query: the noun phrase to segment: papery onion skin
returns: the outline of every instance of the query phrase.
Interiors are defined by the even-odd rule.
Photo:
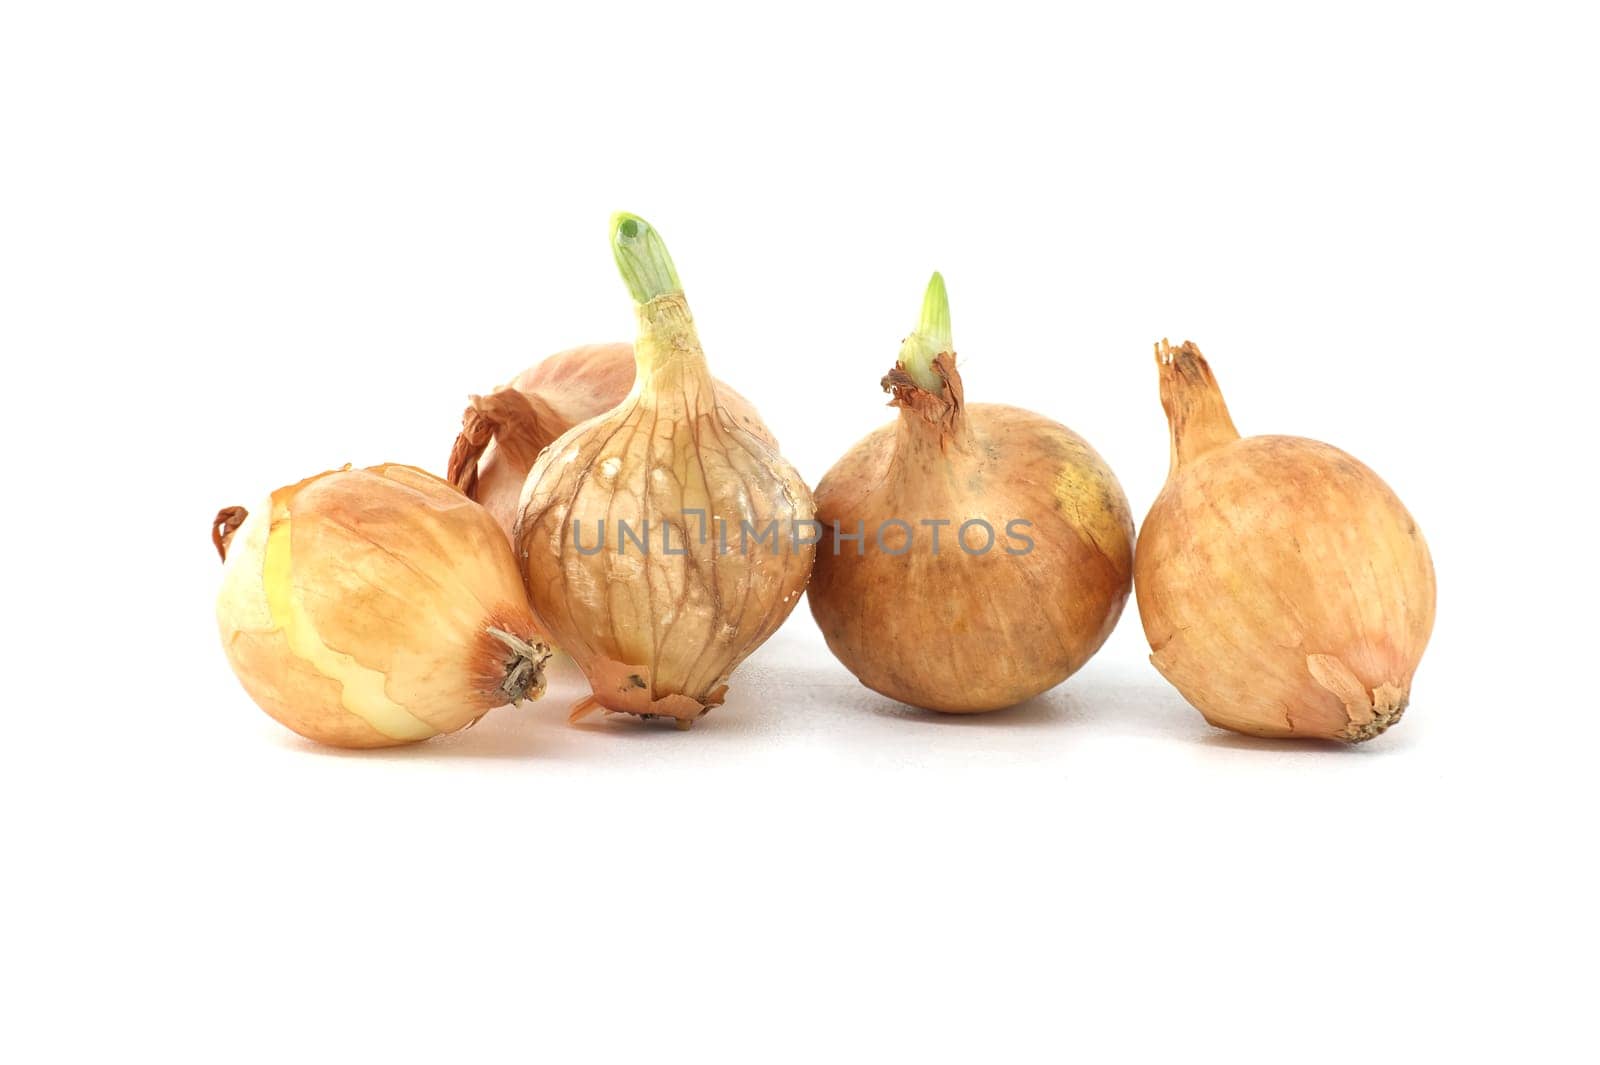
[[[621,214],[613,220],[614,250],[638,305],[637,380],[629,396],[617,409],[566,432],[540,456],[529,476],[514,537],[534,612],[544,632],[584,670],[594,692],[573,709],[574,720],[595,709],[673,719],[683,728],[724,700],[730,673],[780,626],[799,600],[810,572],[815,546],[791,531],[814,516],[811,494],[797,472],[765,440],[736,422],[715,392],[685,299],[658,236],[642,219]],[[754,544],[739,550],[740,521],[760,530],[775,522],[777,550]],[[650,552],[618,544],[623,521],[637,532],[648,521]],[[604,548],[585,555],[578,546],[596,547],[602,526],[607,531]],[[727,529],[731,551],[721,550],[719,527]]]
[[[1398,721],[1408,705],[1412,679],[1433,628],[1436,588],[1431,556],[1416,523],[1394,492],[1371,469],[1333,446],[1293,436],[1239,437],[1206,360],[1191,342],[1174,349],[1163,341],[1157,348],[1162,398],[1171,425],[1172,463],[1167,482],[1141,528],[1136,554],[1136,595],[1154,665],[1211,724],[1251,735],[1360,742],[1377,736]]]
[[[937,376],[936,389],[924,388],[904,360],[884,381],[900,411],[897,419],[858,442],[824,477],[816,489],[818,516],[826,528],[807,598],[832,653],[866,686],[897,701],[940,712],[969,713],[1007,708],[1054,687],[1076,671],[1103,645],[1119,618],[1131,586],[1134,529],[1128,504],[1114,473],[1079,435],[1040,414],[999,404],[966,404],[948,337],[948,314],[925,306],[924,321],[942,321],[943,335],[921,343],[936,355],[921,373]],[[998,540],[988,552],[970,554],[954,541],[963,522],[982,519]],[[876,531],[897,518],[915,530],[908,551],[893,553],[907,542],[902,528],[887,529],[880,545]],[[938,556],[924,521],[946,520]],[[847,534],[865,530],[862,546],[834,538],[835,525]],[[943,281],[935,274],[927,300],[943,303]],[[1013,520],[1033,546],[1025,554],[1023,541],[1006,535]],[[967,533],[974,552],[987,541],[980,526]]]
[[[539,638],[516,565],[500,530],[486,512],[447,483],[412,466],[384,465],[368,469],[331,471],[280,489],[239,523],[239,507],[219,513],[218,546],[226,558],[216,613],[224,650],[240,681],[257,704],[281,724],[314,741],[338,747],[373,748],[412,743],[468,726],[492,708],[543,694],[543,665],[552,652]]]
[[[463,427],[451,450],[446,479],[484,506],[509,535],[520,512],[521,493],[529,472],[543,449],[574,426],[614,409],[628,397],[636,377],[633,344],[623,342],[580,346],[554,354],[519,374],[511,383],[483,396],[472,396],[463,415]],[[715,393],[726,417],[776,448],[776,442],[750,402],[723,382],[714,381]]]

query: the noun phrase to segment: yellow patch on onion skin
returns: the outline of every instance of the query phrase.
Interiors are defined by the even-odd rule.
[[[362,666],[353,655],[336,652],[322,643],[311,620],[307,617],[294,594],[291,572],[291,527],[287,499],[277,495],[273,499],[262,575],[271,625],[282,633],[288,653],[341,687],[341,707],[360,718],[380,734],[401,743],[423,740],[438,734],[436,730],[416,718],[386,695],[384,674]]]

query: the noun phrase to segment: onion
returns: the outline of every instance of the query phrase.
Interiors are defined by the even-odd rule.
[[[583,668],[594,692],[573,709],[574,720],[595,709],[672,718],[683,727],[723,700],[732,670],[776,630],[798,601],[811,569],[815,538],[811,495],[798,474],[763,437],[738,423],[715,392],[681,286],[657,232],[640,218],[619,213],[613,220],[613,251],[638,307],[637,377],[626,400],[613,411],[569,430],[546,449],[531,469],[513,536],[536,617],[546,633]]]
[[[1294,436],[1239,437],[1207,362],[1192,342],[1173,349],[1164,340],[1157,346],[1161,399],[1170,424],[1171,462],[1168,479],[1139,533],[1136,561],[1137,602],[1155,666],[1214,725],[1254,735],[1365,741],[1398,722],[1408,703],[1412,678],[1431,632],[1436,587],[1430,555],[1416,523],[1389,487],[1367,467],[1335,447]]]
[[[1112,471],[1080,436],[1048,418],[1011,406],[966,403],[951,344],[948,304],[943,279],[935,273],[926,291],[920,326],[904,344],[897,365],[883,381],[899,417],[860,441],[827,473],[816,490],[818,515],[825,529],[808,595],[811,608],[831,650],[863,684],[891,698],[923,708],[952,712],[988,711],[1016,704],[1055,686],[1082,666],[1108,638],[1126,601],[1131,583],[1133,528],[1128,504]]]
[[[635,378],[635,361],[631,343],[606,343],[573,348],[551,356],[524,372],[507,385],[483,396],[471,396],[449,459],[447,479],[487,509],[509,536],[518,515],[522,488],[540,451],[575,425],[611,410],[627,398]],[[725,416],[775,447],[776,443],[749,401],[722,382],[712,382]]]
[[[212,536],[225,565],[216,614],[226,655],[246,691],[269,715],[306,738],[340,747],[382,747],[414,742],[470,725],[490,709],[542,695],[549,649],[540,639],[525,599],[519,573],[502,533],[485,511],[447,483],[412,466],[388,465],[324,473],[272,493],[252,514],[234,506],[218,513]]]

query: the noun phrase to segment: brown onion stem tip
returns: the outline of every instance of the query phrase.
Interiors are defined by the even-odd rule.
[[[226,561],[228,547],[235,532],[248,516],[247,510],[242,506],[225,507],[218,511],[212,523],[212,540],[221,560]]]

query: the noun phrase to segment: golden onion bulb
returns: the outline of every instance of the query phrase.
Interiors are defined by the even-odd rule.
[[[1168,479],[1140,531],[1136,555],[1136,597],[1155,666],[1211,724],[1252,735],[1361,741],[1377,736],[1400,719],[1408,704],[1412,679],[1430,635],[1434,618],[1435,580],[1429,551],[1413,518],[1388,486],[1360,461],[1325,443],[1288,436],[1239,437],[1208,363],[1192,342],[1173,349],[1164,340],[1157,347],[1161,397],[1170,425],[1171,461]]]
[[[536,617],[551,639],[584,670],[593,692],[573,709],[574,720],[595,709],[671,719],[684,728],[724,699],[731,672],[781,625],[805,590],[814,551],[812,496],[796,471],[762,438],[729,413],[716,391],[678,278],[657,232],[634,215],[613,218],[613,252],[637,304],[636,378],[627,399],[614,410],[569,430],[546,449],[530,471],[513,537]]]
[[[490,709],[543,694],[543,666],[552,653],[539,636],[504,534],[486,511],[443,480],[407,465],[327,472],[273,492],[254,512],[232,507],[220,513],[212,534],[225,563],[216,613],[224,650],[242,685],[260,707],[285,726],[312,740],[339,747],[372,748],[417,742],[470,725]]]
[[[883,383],[899,416],[855,445],[822,479],[815,494],[824,531],[807,597],[831,651],[862,683],[885,696],[929,710],[968,713],[1009,707],[1055,686],[1082,667],[1110,635],[1126,601],[1132,580],[1133,525],[1127,501],[1113,472],[1081,436],[1047,417],[1007,405],[966,403],[953,352],[945,285],[936,273],[926,291],[921,322]]]

